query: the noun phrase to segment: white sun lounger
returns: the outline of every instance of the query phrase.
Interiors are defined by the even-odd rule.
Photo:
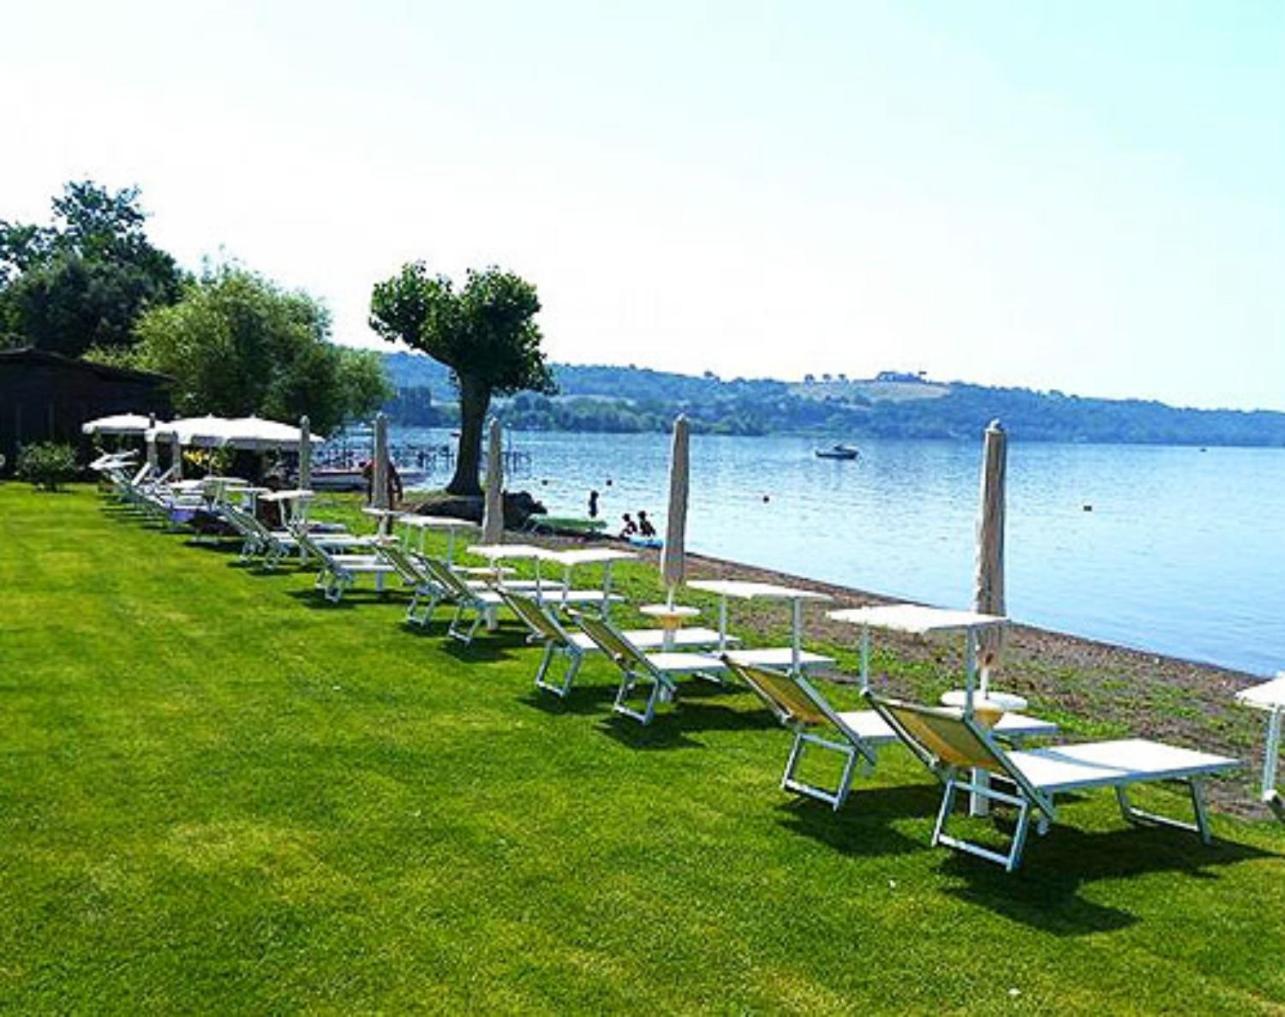
[[[489,628],[495,625],[498,608],[504,605],[504,601],[496,591],[485,585],[466,582],[445,561],[427,557],[420,559],[425,573],[434,586],[426,591],[427,602],[421,624],[425,624],[437,605],[444,600],[454,604],[455,611],[447,630],[448,636],[469,645],[484,620]],[[460,627],[471,615],[471,620],[467,628]]]
[[[743,666],[776,669],[788,669],[793,666],[794,652],[792,647],[781,647],[731,650],[726,654],[732,661]],[[801,671],[813,670],[818,668],[832,666],[835,662],[833,658],[801,649],[798,654],[798,666]]]
[[[360,575],[374,575],[377,590],[382,590],[383,579],[397,571],[377,554],[361,555],[336,553],[319,542],[302,527],[293,532],[301,550],[318,561],[319,567],[315,586],[329,603],[338,603]]]
[[[572,685],[585,656],[600,651],[599,645],[586,633],[568,631],[553,612],[526,593],[518,593],[505,586],[496,589],[506,604],[530,630],[529,641],[543,644],[544,651],[535,676],[535,686],[564,698]],[[681,650],[706,649],[717,645],[721,636],[713,629],[694,627],[673,632],[673,648]],[[620,634],[641,651],[659,651],[663,648],[666,634],[664,629],[626,630]],[[555,657],[561,657],[565,662],[560,681],[550,681],[548,676]]]
[[[732,674],[742,680],[761,698],[776,717],[794,736],[781,783],[783,789],[823,801],[837,811],[846,802],[858,764],[863,762],[872,769],[875,764],[877,749],[898,740],[896,732],[876,710],[837,712],[818,689],[802,676],[738,663],[731,652],[723,656]],[[808,746],[834,751],[845,758],[840,780],[833,789],[820,787],[798,779],[796,773]],[[1053,736],[1058,730],[1057,724],[1019,714],[1005,714],[995,729],[996,736],[1015,743],[1027,738]]]
[[[571,615],[588,638],[617,665],[621,672],[622,678],[613,707],[614,712],[634,719],[645,725],[653,719],[657,704],[663,699],[672,698],[677,692],[675,677],[694,674],[718,680],[717,676],[727,668],[722,660],[709,654],[666,651],[646,654],[609,623],[586,613],[572,611]],[[629,698],[640,683],[650,687],[642,709],[638,710],[629,705]]]
[[[1211,839],[1203,796],[1203,779],[1241,766],[1239,760],[1141,739],[1131,739],[1008,752],[976,719],[955,708],[927,706],[881,697],[867,691],[866,697],[908,748],[945,784],[932,841],[1001,865],[1010,873],[1020,865],[1032,814],[1037,816],[1037,832],[1044,834],[1057,817],[1054,799],[1058,793],[1099,788],[1113,788],[1123,817],[1131,823],[1168,826],[1197,833],[1206,844]],[[945,832],[959,789],[1017,808],[1017,821],[1008,852],[1001,853]],[[1180,781],[1188,785],[1196,822],[1188,823],[1142,811],[1131,805],[1127,790],[1138,783]],[[984,770],[1011,783],[1013,791],[1002,791],[966,775],[969,768]]]
[[[273,569],[284,559],[294,554],[304,555],[294,530],[271,530],[251,513],[230,503],[220,506],[220,514],[244,540],[239,557],[244,561],[261,556],[265,568]],[[355,548],[372,548],[374,542],[368,537],[360,537],[344,532],[330,532],[322,533],[309,531],[309,536],[316,544],[336,553],[344,553]]]

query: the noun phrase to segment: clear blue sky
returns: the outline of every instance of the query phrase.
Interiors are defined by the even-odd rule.
[[[71,176],[142,186],[154,237],[190,266],[219,251],[328,301],[342,342],[372,343],[364,317],[371,285],[413,257],[449,273],[495,261],[537,282],[552,357],[755,376],[922,367],[934,376],[1174,401],[1182,404],[1285,407],[1285,2],[615,3],[63,3],[47,1],[6,10],[0,88],[7,146],[0,164],[0,218],[43,218],[50,194]]]

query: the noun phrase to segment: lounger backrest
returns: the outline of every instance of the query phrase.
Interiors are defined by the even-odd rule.
[[[576,612],[572,615],[585,634],[606,654],[627,667],[643,670],[654,675],[658,673],[640,650],[607,623],[584,612]]]
[[[326,548],[313,539],[305,527],[297,527],[292,531],[299,546],[306,554],[314,557],[324,562],[329,566],[333,564],[332,556]]]
[[[571,640],[561,626],[553,619],[532,599],[499,586],[497,592],[507,605],[532,631],[534,635],[542,639],[554,642],[561,646],[570,644]]]
[[[420,585],[429,581],[429,577],[400,545],[390,543],[377,545],[376,549],[378,554],[394,567],[403,581],[415,585]]]
[[[819,726],[830,722],[825,712],[817,705],[790,675],[760,667],[737,663],[726,654],[721,658],[731,672],[743,680],[769,707],[784,722],[795,721],[806,725]]]
[[[956,708],[934,707],[878,696],[867,690],[866,697],[900,737],[924,762],[935,770],[941,766],[978,768],[1002,775],[1013,781],[1028,798],[1051,815],[1053,806],[1050,798],[1033,786],[1025,776],[1009,760],[1006,753],[976,721],[964,716],[963,711]]]
[[[443,562],[434,558],[422,558],[424,568],[431,579],[445,589],[451,597],[467,600],[474,600],[474,594],[467,584]]]

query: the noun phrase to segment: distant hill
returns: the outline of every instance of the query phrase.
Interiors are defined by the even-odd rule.
[[[1015,439],[1031,441],[1256,446],[1285,446],[1285,413],[1266,411],[1201,410],[1177,408],[1155,401],[1094,399],[1018,388],[995,388],[959,382],[942,383],[905,375],[884,375],[876,379],[823,378],[796,383],[770,379],[723,379],[711,374],[695,376],[629,366],[556,364],[553,368],[560,392],[553,398],[526,392],[496,403],[496,413],[509,425],[519,429],[622,432],[666,430],[678,412],[687,413],[697,431],[734,434],[800,433],[844,439],[866,436],[933,439],[973,439],[990,419],[1001,418]],[[385,364],[399,396],[386,408],[395,422],[415,425],[453,425],[457,419],[456,396],[447,368],[418,354],[398,353],[385,356]]]

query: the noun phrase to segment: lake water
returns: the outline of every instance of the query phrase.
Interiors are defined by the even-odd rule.
[[[1007,593],[1009,615],[1018,621],[1156,652],[1267,674],[1285,667],[1285,450],[1030,444],[1011,441],[1008,468]],[[971,596],[981,443],[864,440],[856,463],[817,459],[810,438],[694,436],[688,546],[694,551],[941,606],[968,606]],[[586,515],[588,490],[598,489],[602,515],[614,524],[622,513],[645,509],[663,529],[667,491],[668,435],[518,433],[510,436],[514,447],[531,453],[532,466],[507,486],[531,491],[555,514]],[[451,440],[445,432],[398,431],[393,439],[440,443]]]

